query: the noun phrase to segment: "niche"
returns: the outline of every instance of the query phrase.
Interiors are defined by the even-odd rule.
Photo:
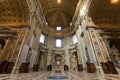
[[[1,50],[2,49],[3,49],[6,43],[7,42],[3,39],[0,39]]]

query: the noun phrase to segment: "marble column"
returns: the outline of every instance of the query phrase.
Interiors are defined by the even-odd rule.
[[[54,39],[50,36],[46,36],[48,37],[47,41],[48,45],[47,44],[48,49],[47,62],[47,66],[50,65],[52,65],[52,49],[54,45]]]
[[[50,65],[52,65],[52,61],[51,63],[52,59],[51,61],[52,57],[52,49],[48,49],[47,62],[47,66]]]
[[[69,59],[70,61],[69,52],[69,47],[70,41],[68,40],[70,40],[68,35],[65,39],[65,45],[64,43],[65,51],[65,65],[68,65],[68,68],[70,68],[70,62]]]
[[[102,54],[99,42],[98,41],[96,36],[95,29],[93,28],[88,28],[88,31],[91,38],[91,42],[93,46],[94,54],[96,58],[97,63],[96,68],[98,73],[101,72],[99,73],[104,73],[101,66],[100,62],[104,61],[103,60]]]
[[[108,56],[108,60],[112,61],[111,60],[110,56],[112,53],[112,51],[109,45],[109,41],[106,41],[108,40],[104,38],[103,41],[105,45],[108,52],[107,54]]]
[[[108,50],[104,41],[102,37],[100,37],[100,42],[99,40],[101,48],[102,49],[104,58],[105,58],[105,62],[108,62],[106,61],[110,60],[110,56]]]
[[[13,54],[13,50],[15,43],[14,39],[9,39],[9,43],[8,46],[9,46],[6,50],[6,52],[4,58],[6,60],[10,62],[11,55]]]
[[[78,64],[82,64],[84,69],[86,66],[85,67],[85,62],[84,53],[85,55],[84,51],[83,42],[82,44],[83,40],[82,42],[81,32],[82,34],[81,30],[81,26],[79,24],[78,29],[76,32],[76,34],[78,41],[78,48],[77,52],[78,54]]]
[[[39,55],[39,49],[38,51],[39,47],[40,41],[39,43],[41,32],[42,32],[41,29],[40,30],[38,24],[37,27],[35,31],[33,33],[33,40],[31,40],[31,44],[30,47],[31,47],[34,54],[31,56],[31,62],[33,63],[30,63],[31,68],[33,65],[38,63]]]
[[[100,41],[100,37],[98,33],[97,34],[97,30],[94,29],[94,32],[97,43],[100,50],[101,58],[102,56],[102,61],[100,62],[105,62],[106,60],[104,54],[104,50],[103,52],[104,45],[103,47]]]
[[[21,56],[25,42],[27,36],[29,31],[29,27],[28,27],[25,33],[23,40],[21,44],[20,49],[17,56],[14,67],[13,68],[12,73],[16,73],[19,67],[19,62],[21,58],[20,56]]]

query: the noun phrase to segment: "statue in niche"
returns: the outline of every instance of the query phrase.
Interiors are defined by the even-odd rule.
[[[46,64],[46,56],[45,52],[43,52],[40,57],[40,68],[42,72],[45,68]]]
[[[77,68],[77,58],[75,54],[72,54],[72,67],[74,70],[74,72]]]
[[[32,51],[31,46],[28,51],[28,56],[27,54],[26,62],[30,62],[31,54],[32,56]]]
[[[116,46],[113,46],[114,58],[114,59],[118,66],[120,66],[120,54]]]
[[[60,54],[56,54],[55,57],[55,65],[60,66],[62,63],[62,56]]]
[[[115,55],[115,60],[118,66],[120,66],[120,55],[118,54],[119,55]]]
[[[120,66],[120,55],[116,55],[115,58],[115,60],[118,66]]]

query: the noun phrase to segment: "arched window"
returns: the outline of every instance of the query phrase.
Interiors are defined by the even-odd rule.
[[[44,43],[45,39],[45,35],[41,34],[40,39],[40,43]]]
[[[76,35],[73,35],[72,40],[73,40],[73,44],[77,43],[77,39]]]
[[[57,26],[56,29],[58,31],[62,30],[61,29],[61,26]]]
[[[56,39],[56,47],[62,47],[62,40],[60,39]]]

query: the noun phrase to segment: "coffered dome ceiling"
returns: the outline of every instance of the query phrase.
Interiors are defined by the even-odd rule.
[[[27,0],[21,0],[23,1],[19,0],[0,0],[0,25],[3,25],[1,24],[5,25],[9,24],[7,25],[18,25],[27,24],[29,19],[29,12],[28,7],[26,1]]]
[[[89,10],[89,15],[92,19],[95,24],[101,27],[114,28],[120,28],[120,0],[92,0]]]
[[[76,8],[77,4],[79,0],[39,0],[42,5],[43,12],[47,23],[48,23],[48,26],[54,28],[55,30],[56,26],[62,26],[60,27],[65,28],[69,27],[74,15]],[[120,28],[120,0],[91,0],[91,2],[90,6],[88,10],[88,14],[92,19],[95,24],[99,26],[104,27],[112,28],[116,27]],[[19,24],[28,24],[29,18],[29,11],[28,6],[26,0],[0,0],[0,26],[1,24],[5,25],[8,24],[12,25]],[[111,4],[111,1],[119,1],[115,3],[112,2]],[[86,0],[80,0],[81,2]],[[81,4],[80,4],[81,6],[83,5]],[[76,17],[78,17],[77,15]]]
[[[46,21],[47,22],[49,27],[56,28],[56,26],[61,26],[63,28],[69,27],[70,26],[70,22],[71,22],[74,15],[77,4],[79,0],[40,0],[40,2],[41,2],[44,15],[45,15]]]

